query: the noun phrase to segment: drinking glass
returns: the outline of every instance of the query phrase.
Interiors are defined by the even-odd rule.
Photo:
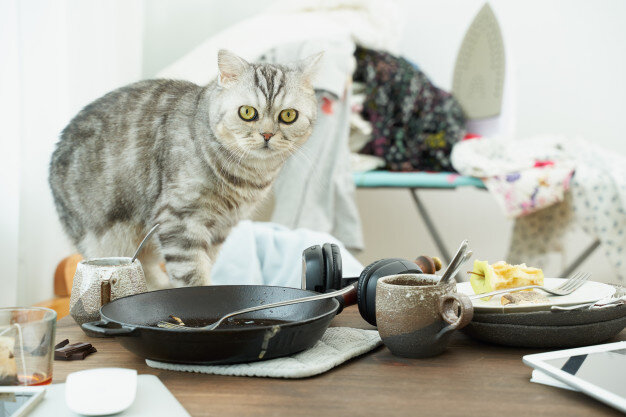
[[[0,308],[0,385],[45,385],[50,383],[52,379],[52,371],[57,313],[53,310],[41,307],[13,307],[9,308]]]

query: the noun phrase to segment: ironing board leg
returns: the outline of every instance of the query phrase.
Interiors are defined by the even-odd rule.
[[[431,219],[429,214],[420,199],[417,192],[418,188],[411,188],[410,191],[416,205],[419,213],[423,220],[429,232],[442,256],[446,264],[450,264],[451,258],[447,249],[444,244],[442,239],[439,233]]]
[[[450,255],[441,237],[423,203],[418,195],[418,188],[410,188],[411,194],[415,203],[419,213],[444,260],[448,265],[451,259]],[[600,241],[596,239],[573,261],[564,269],[560,276],[562,277],[566,277],[572,274],[600,245]]]
[[[569,276],[600,246],[600,241],[597,239],[592,243],[568,266],[565,269],[560,276],[565,278]]]

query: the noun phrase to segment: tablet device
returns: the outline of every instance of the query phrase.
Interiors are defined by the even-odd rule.
[[[32,408],[40,402],[45,393],[45,388],[41,387],[0,386],[0,417],[19,417],[26,416]]]
[[[527,365],[544,372],[550,376],[575,388],[605,403],[626,413],[626,341],[621,342],[557,351],[523,356],[523,361]]]

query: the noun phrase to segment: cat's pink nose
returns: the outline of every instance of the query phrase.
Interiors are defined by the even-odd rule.
[[[264,138],[265,141],[269,141],[270,139],[273,135],[273,133],[269,133],[265,132],[267,133],[261,133],[261,134]]]

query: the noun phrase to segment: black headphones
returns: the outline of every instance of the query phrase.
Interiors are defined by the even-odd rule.
[[[341,289],[358,281],[357,290],[357,302],[360,314],[369,324],[376,325],[375,304],[376,288],[377,280],[385,276],[407,273],[423,273],[422,269],[413,261],[397,258],[389,258],[376,261],[367,266],[358,277],[351,277],[343,278],[342,273],[342,262],[339,247],[331,243],[327,243],[322,246],[317,245],[304,249],[302,257],[302,289],[320,292],[324,292]]]

